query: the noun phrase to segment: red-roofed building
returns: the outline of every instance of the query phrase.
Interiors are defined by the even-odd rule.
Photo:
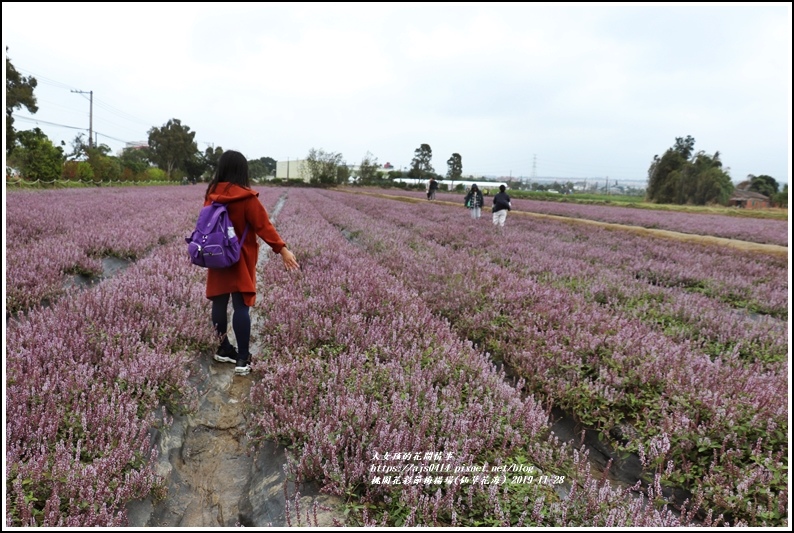
[[[737,188],[729,199],[728,205],[746,208],[766,208],[770,207],[770,201],[768,197],[757,192],[739,189]]]

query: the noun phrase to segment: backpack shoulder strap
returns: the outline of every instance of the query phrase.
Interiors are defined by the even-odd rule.
[[[249,227],[248,221],[246,222],[243,234],[239,239],[242,244],[247,234]],[[221,206],[225,208],[228,218],[228,204],[218,202],[214,202],[210,205],[215,206]],[[219,216],[223,211],[219,209],[215,212],[215,215]],[[214,220],[218,220],[215,217]],[[239,201],[238,199],[234,201]],[[228,221],[231,223],[231,220]]]
[[[208,206],[206,206],[213,210],[211,216],[207,222],[209,227],[214,227],[217,223],[222,215],[226,213],[228,217],[228,213],[224,204],[218,202],[214,202]]]

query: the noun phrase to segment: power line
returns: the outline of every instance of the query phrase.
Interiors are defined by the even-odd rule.
[[[19,120],[26,121],[38,124],[39,123],[54,126],[72,129],[83,130],[87,129],[83,127],[78,127],[61,124],[46,121],[39,119],[35,119],[30,117],[17,115],[12,113],[12,117]]]
[[[42,81],[46,84],[55,86],[59,88],[70,90],[75,88],[70,86],[54,80],[38,75],[26,70],[21,68],[15,67],[17,71],[21,73],[26,74],[35,78],[37,82]]]
[[[37,124],[39,123],[59,127],[70,129],[74,129],[84,131],[88,131],[83,127],[78,127],[62,124],[46,121],[29,117],[12,114],[12,116],[16,119],[33,123]],[[134,142],[122,139],[120,139],[97,131],[93,134],[98,135],[120,142],[127,144],[131,144]]]
[[[152,123],[144,120],[136,116],[121,110],[106,102],[98,98],[94,98],[93,100],[97,107],[105,110],[112,114],[116,115],[123,119],[143,125],[148,127],[152,127]],[[18,72],[34,77],[37,81],[42,81],[46,84],[56,87],[60,89],[65,89],[77,93],[85,93],[85,91],[80,91],[70,85],[44,77],[24,69],[17,68]],[[89,99],[87,96],[82,97]]]
[[[115,114],[122,118],[142,124],[151,127],[152,124],[120,110],[106,103],[99,99],[96,100],[98,106]]]
[[[104,134],[100,132],[95,132],[96,135],[100,135],[107,138],[120,142],[122,142],[126,144],[133,144],[133,142],[132,141],[128,141],[121,139],[116,138],[109,135]]]

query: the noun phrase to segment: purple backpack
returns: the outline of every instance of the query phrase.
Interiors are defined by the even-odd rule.
[[[188,253],[193,264],[207,268],[225,268],[231,266],[239,261],[242,242],[245,238],[248,230],[247,223],[241,240],[237,238],[232,224],[229,218],[225,203],[214,202],[210,205],[203,207],[199,214],[195,229],[190,237],[185,238],[188,245]]]

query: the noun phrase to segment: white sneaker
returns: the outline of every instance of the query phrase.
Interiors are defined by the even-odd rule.
[[[219,347],[213,357],[215,361],[221,362],[232,363],[236,363],[238,355],[237,350],[232,345],[227,348]]]

